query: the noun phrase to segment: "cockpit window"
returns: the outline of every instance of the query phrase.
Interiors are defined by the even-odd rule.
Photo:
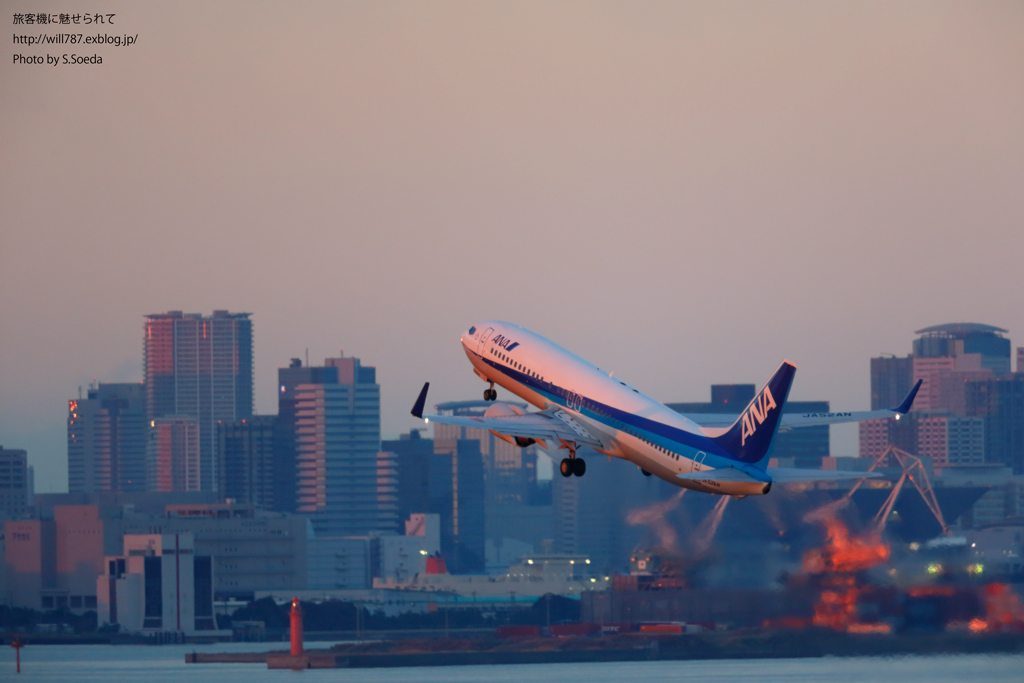
[[[476,333],[476,329],[475,326],[473,326],[468,330],[469,335],[473,335]]]

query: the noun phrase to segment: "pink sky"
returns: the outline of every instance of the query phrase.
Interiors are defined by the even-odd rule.
[[[831,400],[835,410],[868,408],[868,359],[883,352],[907,354],[915,328],[946,322],[975,321],[1008,327],[1015,347],[1024,339],[1024,4],[1017,2],[787,2],[103,3],[121,32],[140,36],[132,48],[11,46],[10,54],[100,53],[102,66],[0,66],[0,340],[0,445],[28,449],[39,492],[66,488],[65,402],[90,381],[140,381],[143,314],[168,310],[253,312],[258,412],[276,412],[275,370],[295,355],[320,360],[341,348],[378,368],[385,438],[418,425],[407,412],[423,380],[432,381],[432,401],[477,398],[482,390],[457,344],[460,331],[482,318],[510,319],[550,337],[661,400],[707,400],[711,382],[763,382],[783,357],[799,365],[793,398]],[[13,13],[62,10],[49,3],[14,2],[0,16],[10,27]],[[834,454],[855,454],[856,428],[834,431]]]

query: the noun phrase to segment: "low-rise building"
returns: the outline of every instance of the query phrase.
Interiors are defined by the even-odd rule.
[[[104,557],[105,572],[96,579],[96,593],[98,597],[98,621],[100,625],[118,625],[124,633],[173,632],[188,635],[216,630],[213,608],[213,582],[211,557],[196,555],[193,535],[189,533],[125,535],[123,555]]]
[[[14,606],[42,609],[66,608],[77,611],[97,608],[96,578],[108,570],[103,557],[121,555],[125,535],[191,533],[199,555],[213,558],[214,590],[218,598],[237,597],[248,599],[258,590],[306,588],[306,541],[309,533],[307,519],[280,513],[260,512],[249,506],[226,504],[166,504],[163,514],[142,513],[129,504],[87,504],[83,505],[57,505],[45,509],[43,519],[7,521],[4,525],[4,560],[6,577],[0,600]]]

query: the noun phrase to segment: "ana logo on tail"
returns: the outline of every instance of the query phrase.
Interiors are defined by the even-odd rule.
[[[768,411],[777,407],[769,387],[766,385],[761,393],[752,403],[742,417],[742,425],[741,446],[745,446],[745,441],[748,436],[753,436],[758,426],[763,423],[768,413]]]

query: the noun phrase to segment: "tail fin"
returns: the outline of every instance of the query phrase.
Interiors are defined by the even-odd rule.
[[[796,370],[796,366],[784,360],[772,377],[746,408],[737,420],[726,432],[715,439],[733,459],[746,464],[759,464],[766,456],[779,425],[783,407],[787,399]]]

